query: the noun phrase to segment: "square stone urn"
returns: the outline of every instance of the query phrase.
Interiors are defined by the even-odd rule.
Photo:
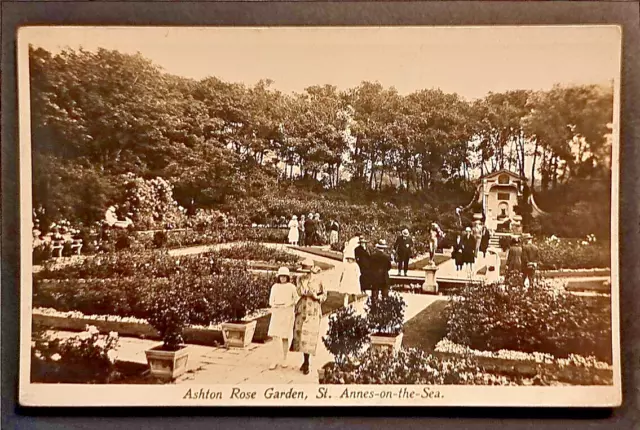
[[[162,349],[163,345],[159,345],[149,350],[145,350],[145,354],[150,368],[151,375],[159,379],[170,381],[182,375],[187,370],[188,354],[188,350],[186,346],[176,351],[167,351]]]
[[[246,348],[251,344],[257,325],[257,320],[250,321],[239,323],[222,323],[222,330],[225,346],[229,348]]]

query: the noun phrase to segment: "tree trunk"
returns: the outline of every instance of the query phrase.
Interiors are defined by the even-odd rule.
[[[531,188],[533,191],[535,184],[535,177],[537,158],[538,152],[538,148],[539,144],[537,138],[534,149],[531,173]]]

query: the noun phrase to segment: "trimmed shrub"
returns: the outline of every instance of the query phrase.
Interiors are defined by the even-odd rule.
[[[329,317],[329,324],[327,334],[321,339],[328,351],[333,355],[337,364],[344,365],[355,359],[369,340],[369,332],[367,322],[365,318],[357,314],[352,306],[341,308]]]

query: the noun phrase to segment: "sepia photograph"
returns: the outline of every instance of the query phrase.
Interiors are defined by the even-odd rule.
[[[362,27],[22,27],[18,34],[21,218],[21,315],[20,404],[27,406],[554,406],[615,407],[621,404],[619,316],[618,218],[621,30],[617,25],[593,26]]]

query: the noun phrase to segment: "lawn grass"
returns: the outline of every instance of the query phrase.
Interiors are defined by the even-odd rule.
[[[327,258],[337,261],[343,261],[343,255],[341,252],[330,250],[325,250],[314,247],[288,246],[292,249]]]
[[[432,353],[436,345],[447,333],[447,321],[445,313],[445,309],[447,305],[447,300],[443,299],[435,302],[430,305],[404,324],[404,328],[403,347],[420,349],[428,353]]]

